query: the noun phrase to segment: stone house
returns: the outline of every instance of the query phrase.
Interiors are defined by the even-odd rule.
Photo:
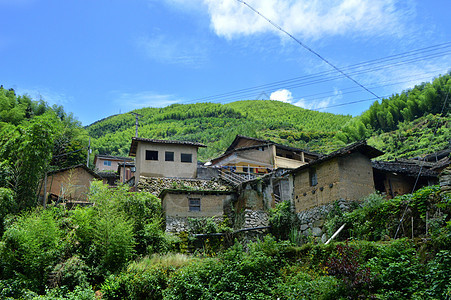
[[[164,189],[158,196],[161,200],[166,222],[166,231],[175,232],[186,231],[188,228],[188,218],[208,218],[212,217],[219,221],[223,220],[223,216],[229,212],[232,204],[236,196],[234,191],[214,190],[197,190],[175,189]]]
[[[293,183],[293,201],[296,212],[304,211],[319,206],[328,204],[340,199],[349,201],[358,200],[374,192],[375,190],[373,178],[373,171],[371,159],[381,155],[382,152],[368,145],[364,141],[355,143],[324,156],[308,164],[291,171]]]
[[[265,174],[279,168],[293,169],[306,164],[320,157],[320,154],[310,152],[300,149],[283,145],[267,140],[260,139],[237,135],[235,139],[222,155],[210,161],[207,165],[214,167],[221,167],[237,173]]]
[[[47,177],[46,191],[48,195],[55,199],[59,199],[75,201],[87,201],[87,198],[91,182],[96,179],[100,179],[100,176],[84,165],[79,165],[50,172],[48,172]],[[41,184],[39,196],[44,197],[45,184]]]
[[[184,178],[197,178],[197,151],[199,147],[207,147],[201,143],[182,141],[161,140],[133,137],[130,149],[129,155],[136,158],[135,186],[137,185],[141,176],[148,177],[161,177]]]

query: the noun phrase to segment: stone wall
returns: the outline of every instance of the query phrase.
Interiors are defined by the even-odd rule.
[[[173,217],[167,216],[166,219],[166,232],[175,233],[186,232],[190,230],[190,225],[189,218],[187,217]],[[212,218],[214,222],[218,224],[220,223],[224,220],[223,216],[216,216]]]
[[[320,238],[323,243],[327,241],[328,237],[324,225],[325,220],[327,216],[333,209],[335,204],[334,203],[330,203],[322,206],[315,207],[311,209],[303,211],[297,213],[297,216],[300,222],[300,229],[303,234],[307,236],[312,235],[315,237]],[[355,205],[355,201],[349,201],[341,199],[337,201],[340,208],[343,212],[348,211]]]
[[[153,177],[147,177],[141,176],[137,186],[139,191],[146,191],[158,196],[163,189],[182,189],[203,190],[226,191],[234,190],[233,188],[225,182],[219,179],[214,178],[210,180],[194,179],[165,178]]]
[[[446,192],[451,192],[451,166],[448,167],[442,171],[439,177],[440,187],[441,187],[441,191]]]

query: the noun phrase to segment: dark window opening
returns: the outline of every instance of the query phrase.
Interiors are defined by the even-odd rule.
[[[165,161],[174,161],[174,152],[172,152],[166,151],[165,154]]]
[[[181,162],[190,163],[192,162],[192,154],[181,153]]]
[[[200,198],[189,198],[189,211],[200,211],[201,209],[201,207]]]
[[[310,186],[316,186],[318,183],[317,175],[316,170],[315,168],[311,168],[309,171],[309,176]]]
[[[291,159],[293,159],[293,155],[292,154],[288,154],[287,153],[286,158]]]
[[[146,160],[158,160],[158,151],[146,150]]]

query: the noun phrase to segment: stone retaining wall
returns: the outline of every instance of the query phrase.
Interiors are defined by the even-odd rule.
[[[321,238],[321,242],[326,242],[329,237],[327,235],[326,230],[324,227],[324,223],[327,216],[334,208],[335,203],[331,203],[324,205],[320,206],[307,210],[297,213],[297,216],[300,222],[300,229],[303,234],[307,236],[312,235],[315,237]],[[349,201],[341,199],[342,200],[337,200],[340,208],[342,212],[350,211],[352,206],[355,205],[355,201]]]

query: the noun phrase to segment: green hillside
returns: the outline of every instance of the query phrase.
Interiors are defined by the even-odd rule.
[[[237,134],[268,139],[278,142],[317,151],[323,151],[330,144],[329,142],[343,124],[349,121],[353,117],[311,111],[286,103],[275,101],[240,101],[227,104],[202,103],[183,105],[177,104],[162,108],[145,108],[133,111],[142,115],[139,121],[139,136],[147,138],[180,140],[202,142],[209,146],[205,149],[201,149],[199,154],[202,161],[212,158],[223,152]],[[101,154],[108,154],[127,155],[131,139],[135,134],[135,117],[130,114],[123,114],[110,117],[92,124],[86,128],[93,139],[93,148]]]
[[[439,75],[431,83],[423,83],[381,101],[376,101],[358,117],[313,111],[278,101],[260,100],[248,100],[222,104],[213,103],[177,104],[162,108],[144,108],[133,111],[142,115],[139,122],[139,136],[146,138],[179,140],[205,143],[209,147],[199,150],[199,160],[204,161],[217,156],[225,150],[237,134],[260,138],[316,152],[327,153],[354,141],[368,139],[369,143],[388,153],[382,158],[390,159],[420,155],[443,149],[448,146],[450,138],[449,122],[451,74]],[[135,117],[128,113],[112,116],[94,123],[86,128],[93,139],[93,149],[99,154],[128,155],[131,138],[135,135]],[[437,134],[433,136],[436,126]]]

